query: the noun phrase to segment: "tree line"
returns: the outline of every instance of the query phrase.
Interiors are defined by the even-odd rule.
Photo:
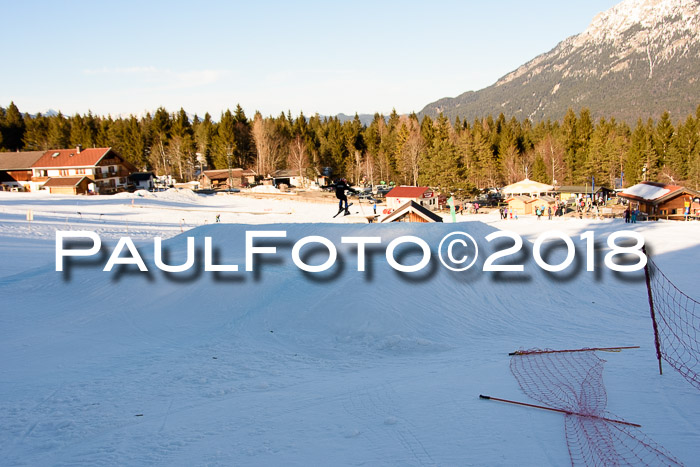
[[[696,113],[674,123],[667,111],[657,120],[638,121],[632,126],[612,118],[594,122],[588,109],[568,110],[562,121],[534,122],[490,115],[473,121],[449,120],[441,115],[436,118],[399,115],[394,111],[387,116],[376,113],[370,125],[363,125],[358,116],[342,123],[337,117],[305,116],[302,112],[295,118],[289,112],[264,118],[259,111],[250,120],[239,105],[232,111],[226,109],[215,122],[210,114],[190,118],[183,108],[172,114],[162,107],[142,117],[133,116],[114,118],[88,114],[62,115],[22,114],[13,102],[6,108],[0,107],[0,150],[45,150],[72,147],[111,147],[141,170],[151,170],[160,175],[168,174],[182,180],[191,180],[200,168],[250,168],[263,177],[279,169],[293,169],[312,177],[326,167],[355,183],[393,182],[401,184],[430,186],[445,191],[470,193],[481,189],[513,183],[526,177],[545,183],[561,185],[584,185],[594,178],[596,184],[613,187],[622,182],[626,187],[645,180],[683,185],[700,190],[700,105]]]

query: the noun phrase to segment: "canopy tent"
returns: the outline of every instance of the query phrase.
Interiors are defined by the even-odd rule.
[[[554,192],[554,188],[552,185],[548,185],[525,178],[524,180],[515,183],[507,186],[502,189],[503,193],[508,196],[525,195],[534,196],[538,196],[542,194]]]

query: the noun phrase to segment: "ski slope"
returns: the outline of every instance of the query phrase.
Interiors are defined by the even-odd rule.
[[[508,353],[518,349],[635,346],[639,349],[601,355],[607,362],[603,373],[610,411],[641,426],[643,432],[688,466],[696,464],[700,427],[700,393],[671,369],[658,376],[644,277],[642,273],[613,273],[597,261],[595,273],[584,270],[582,232],[593,230],[605,249],[605,236],[629,228],[642,234],[655,261],[678,286],[697,298],[700,223],[555,220],[500,221],[497,215],[464,216],[456,224],[351,224],[345,219],[330,220],[336,206],[247,199],[164,194],[150,198],[21,196],[0,193],[0,427],[0,457],[6,465],[563,465],[570,463],[562,415],[478,399],[480,394],[529,402],[510,373]],[[396,237],[414,235],[428,242],[434,254],[441,239],[457,230],[470,233],[482,249],[474,267],[464,272],[449,271],[434,258],[423,271],[399,274],[386,260],[385,247]],[[103,273],[108,251],[98,258],[72,258],[68,272],[55,272],[55,230],[93,230],[112,248],[120,237],[131,235],[150,272],[129,265]],[[532,243],[539,234],[553,228],[569,234],[577,246],[577,262],[561,273],[546,273],[532,261]],[[499,246],[483,241],[487,234],[508,229],[524,237],[523,273],[483,272],[484,259]],[[326,237],[338,248],[338,261],[328,272],[308,273],[299,269],[290,256],[294,243],[310,235]],[[287,237],[267,243],[277,246],[277,254],[261,255],[254,272],[245,272],[245,232],[283,230]],[[154,267],[153,236],[163,236],[168,264],[182,264],[186,258],[186,237],[194,238],[198,261],[190,271],[168,274]],[[357,250],[340,239],[349,236],[378,236],[382,242],[369,251],[366,272],[357,271]],[[204,237],[212,238],[217,264],[238,264],[240,271],[217,273],[203,270]],[[415,247],[397,253],[404,264],[414,264],[421,258]],[[321,248],[306,255],[308,263],[321,264],[328,255]],[[559,262],[566,252],[555,248],[548,260]],[[35,219],[30,225],[23,214],[31,208]],[[220,211],[223,223],[212,223]]]

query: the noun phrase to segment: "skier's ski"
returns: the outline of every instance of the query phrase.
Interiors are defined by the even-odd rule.
[[[333,215],[333,219],[334,219],[340,215],[340,213],[344,211],[347,212],[346,216],[351,213],[347,210],[351,208],[349,207],[353,205],[352,204],[351,202],[349,205],[348,203],[348,209],[344,209],[342,208],[338,209],[338,211],[334,217]]]

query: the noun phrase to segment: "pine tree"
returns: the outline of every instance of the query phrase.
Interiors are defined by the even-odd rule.
[[[236,148],[234,152],[238,167],[245,168],[249,168],[253,166],[257,155],[252,133],[251,121],[249,121],[239,103],[233,114],[234,126],[235,144]]]
[[[670,161],[672,158],[673,146],[673,142],[675,130],[671,121],[669,112],[665,111],[656,125],[653,135],[653,146],[656,157],[656,165],[655,170],[658,175],[668,181],[675,183],[678,174],[672,173]]]
[[[48,118],[39,113],[32,119],[27,113],[25,116],[25,132],[23,141],[25,150],[35,151],[38,150],[46,151],[50,149],[48,136],[49,122]]]
[[[63,149],[69,147],[70,137],[70,125],[59,110],[58,114],[49,118],[48,135],[48,144],[51,149]]]
[[[531,179],[543,183],[549,183],[549,177],[547,168],[545,163],[541,155],[537,154],[533,164],[532,170],[532,174]]]
[[[25,122],[19,110],[15,104],[12,101],[0,119],[0,131],[2,135],[2,144],[5,149],[9,151],[18,151],[23,149],[23,141],[25,130]]]
[[[473,190],[473,186],[465,179],[457,148],[448,140],[436,141],[435,145],[427,150],[425,158],[421,165],[425,168],[419,177],[419,184],[434,187],[441,191],[450,193],[459,192],[469,192]]]
[[[236,168],[240,166],[240,160],[237,159],[238,154],[236,152],[237,146],[234,116],[228,108],[225,112],[222,112],[219,122],[216,126],[216,133],[214,137],[213,150],[213,163],[215,168],[220,170],[229,168]]]
[[[200,166],[206,165],[207,166],[211,165],[212,161],[211,159],[213,146],[213,142],[215,131],[213,122],[209,113],[207,112],[201,122],[196,116],[193,122],[193,130],[196,153],[202,156],[205,162],[200,162]]]
[[[565,183],[574,184],[576,180],[576,171],[578,167],[578,163],[577,159],[579,144],[579,139],[577,134],[578,120],[573,110],[569,108],[564,118],[561,130],[562,130],[562,134],[565,151],[566,178]]]
[[[698,121],[692,116],[688,116],[684,124],[679,124],[677,131],[675,132],[668,160],[668,165],[672,173],[676,174],[679,180],[687,180],[689,174],[690,162],[695,154],[700,151],[700,129],[698,125]]]

